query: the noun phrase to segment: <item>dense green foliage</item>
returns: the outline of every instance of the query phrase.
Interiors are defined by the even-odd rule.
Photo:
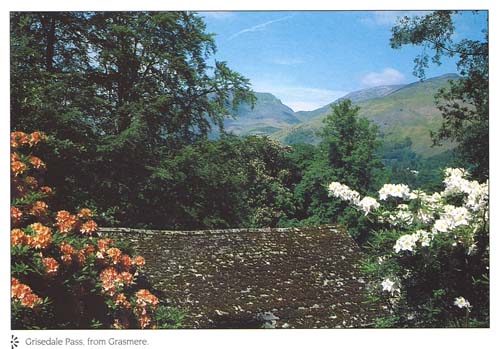
[[[429,66],[429,58],[434,63],[439,64],[442,56],[458,57],[457,68],[462,78],[452,82],[449,88],[441,89],[436,96],[436,102],[443,116],[443,121],[440,129],[432,134],[435,145],[444,140],[452,140],[459,143],[459,149],[462,157],[473,165],[473,174],[482,179],[488,178],[489,155],[489,130],[488,126],[489,110],[489,55],[488,34],[484,31],[484,40],[475,40],[463,39],[458,42],[454,41],[453,36],[455,29],[452,17],[460,14],[455,11],[436,11],[424,16],[412,18],[405,16],[392,29],[391,47],[400,48],[404,45],[419,45],[423,47],[422,55],[416,56],[414,74],[421,78],[425,78],[425,71]],[[431,58],[428,52],[434,52]]]

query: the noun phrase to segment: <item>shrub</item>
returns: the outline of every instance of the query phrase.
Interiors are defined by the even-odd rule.
[[[171,310],[160,304],[160,300],[147,289],[140,286],[139,277],[145,262],[144,258],[134,254],[122,244],[111,239],[100,237],[97,232],[98,226],[92,218],[93,212],[87,208],[82,208],[75,214],[62,210],[52,214],[46,200],[54,193],[51,188],[43,185],[43,174],[46,169],[46,164],[32,153],[36,145],[46,139],[40,131],[27,134],[20,132],[11,132],[11,223],[11,258],[12,264],[11,275],[12,327],[16,329],[61,328],[154,328],[177,327],[180,319],[175,310]],[[173,315],[177,320],[170,326]]]
[[[369,297],[374,301],[384,301],[389,312],[388,316],[380,318],[376,325],[382,327],[461,327],[489,325],[489,219],[488,182],[482,184],[467,179],[468,175],[465,170],[448,168],[445,172],[444,190],[431,194],[418,190],[411,190],[404,184],[385,184],[379,191],[379,200],[369,197],[361,199],[359,193],[338,182],[331,183],[329,187],[330,195],[349,202],[371,220],[375,226],[366,245],[368,256],[364,261],[363,268],[374,280],[369,286]]]

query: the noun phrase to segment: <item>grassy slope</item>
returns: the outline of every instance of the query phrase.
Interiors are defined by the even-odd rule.
[[[409,136],[413,143],[413,148],[415,152],[425,157],[433,156],[454,147],[451,143],[440,147],[431,147],[430,130],[436,130],[440,126],[442,118],[434,103],[434,96],[438,89],[447,85],[450,78],[457,77],[451,74],[407,85],[400,89],[384,97],[367,100],[356,103],[360,108],[360,116],[364,116],[376,123],[380,128],[381,132],[387,140],[402,140]],[[322,114],[296,126],[291,126],[274,133],[273,137],[285,143],[305,142],[314,144],[318,142],[315,132],[322,127],[322,121],[326,114]]]

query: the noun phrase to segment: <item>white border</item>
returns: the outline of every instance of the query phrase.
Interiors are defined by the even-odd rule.
[[[33,334],[42,338],[41,331],[14,331],[10,330],[9,290],[9,222],[9,178],[8,148],[9,134],[9,27],[8,23],[9,11],[102,10],[196,10],[200,11],[215,10],[392,10],[461,9],[488,9],[490,18],[490,63],[498,62],[499,1],[455,0],[402,2],[393,0],[371,1],[335,1],[313,0],[294,2],[282,0],[273,2],[261,0],[238,2],[234,0],[190,1],[141,1],[91,0],[74,2],[66,1],[44,1],[26,0],[7,4],[1,3],[1,51],[2,125],[0,132],[0,175],[3,194],[0,203],[1,247],[0,254],[3,258],[0,264],[2,283],[0,294],[0,346],[8,349],[11,333],[25,338]],[[491,241],[491,328],[480,330],[420,330],[266,330],[190,330],[154,331],[43,331],[43,337],[96,338],[107,338],[111,336],[147,338],[152,344],[146,348],[201,347],[231,348],[327,347],[332,348],[364,346],[371,348],[399,346],[414,348],[445,346],[451,348],[492,347],[494,337],[498,339],[498,281],[498,240],[492,228]],[[490,74],[491,116],[490,121],[491,147],[491,226],[498,227],[498,163],[497,158],[499,122],[498,95],[497,64],[490,64]],[[18,348],[29,347],[22,343]],[[113,348],[108,345],[101,348]],[[42,346],[28,346],[34,348]],[[87,348],[100,348],[95,346]]]

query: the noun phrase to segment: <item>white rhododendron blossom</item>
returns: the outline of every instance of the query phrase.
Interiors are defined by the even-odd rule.
[[[471,308],[469,301],[468,301],[463,297],[457,297],[456,299],[455,297],[454,305],[455,305],[460,308],[467,308],[467,309]]]
[[[420,242],[421,246],[424,247],[429,246],[432,239],[432,235],[430,233],[423,230],[417,230],[416,232],[412,234],[416,241]]]
[[[410,195],[410,190],[408,186],[404,184],[386,184],[379,190],[379,194],[380,200],[385,200],[389,197],[408,198]]]
[[[359,193],[353,190],[352,190],[347,186],[338,182],[332,182],[329,186],[328,188],[330,195],[341,199],[345,201],[348,201],[354,204],[358,204],[359,203],[360,197]]]
[[[364,197],[358,204],[358,206],[365,212],[365,216],[366,215],[374,210],[378,209],[380,206],[380,205],[377,201],[377,200],[371,197],[367,196],[368,197]]]
[[[412,251],[416,247],[416,243],[418,239],[415,235],[411,234],[405,234],[399,238],[394,246],[394,249],[397,254],[401,251]]]
[[[381,284],[382,290],[382,291],[386,291],[390,293],[391,295],[395,293],[396,292],[400,292],[400,290],[397,286],[395,281],[393,281],[388,278],[384,279]]]

